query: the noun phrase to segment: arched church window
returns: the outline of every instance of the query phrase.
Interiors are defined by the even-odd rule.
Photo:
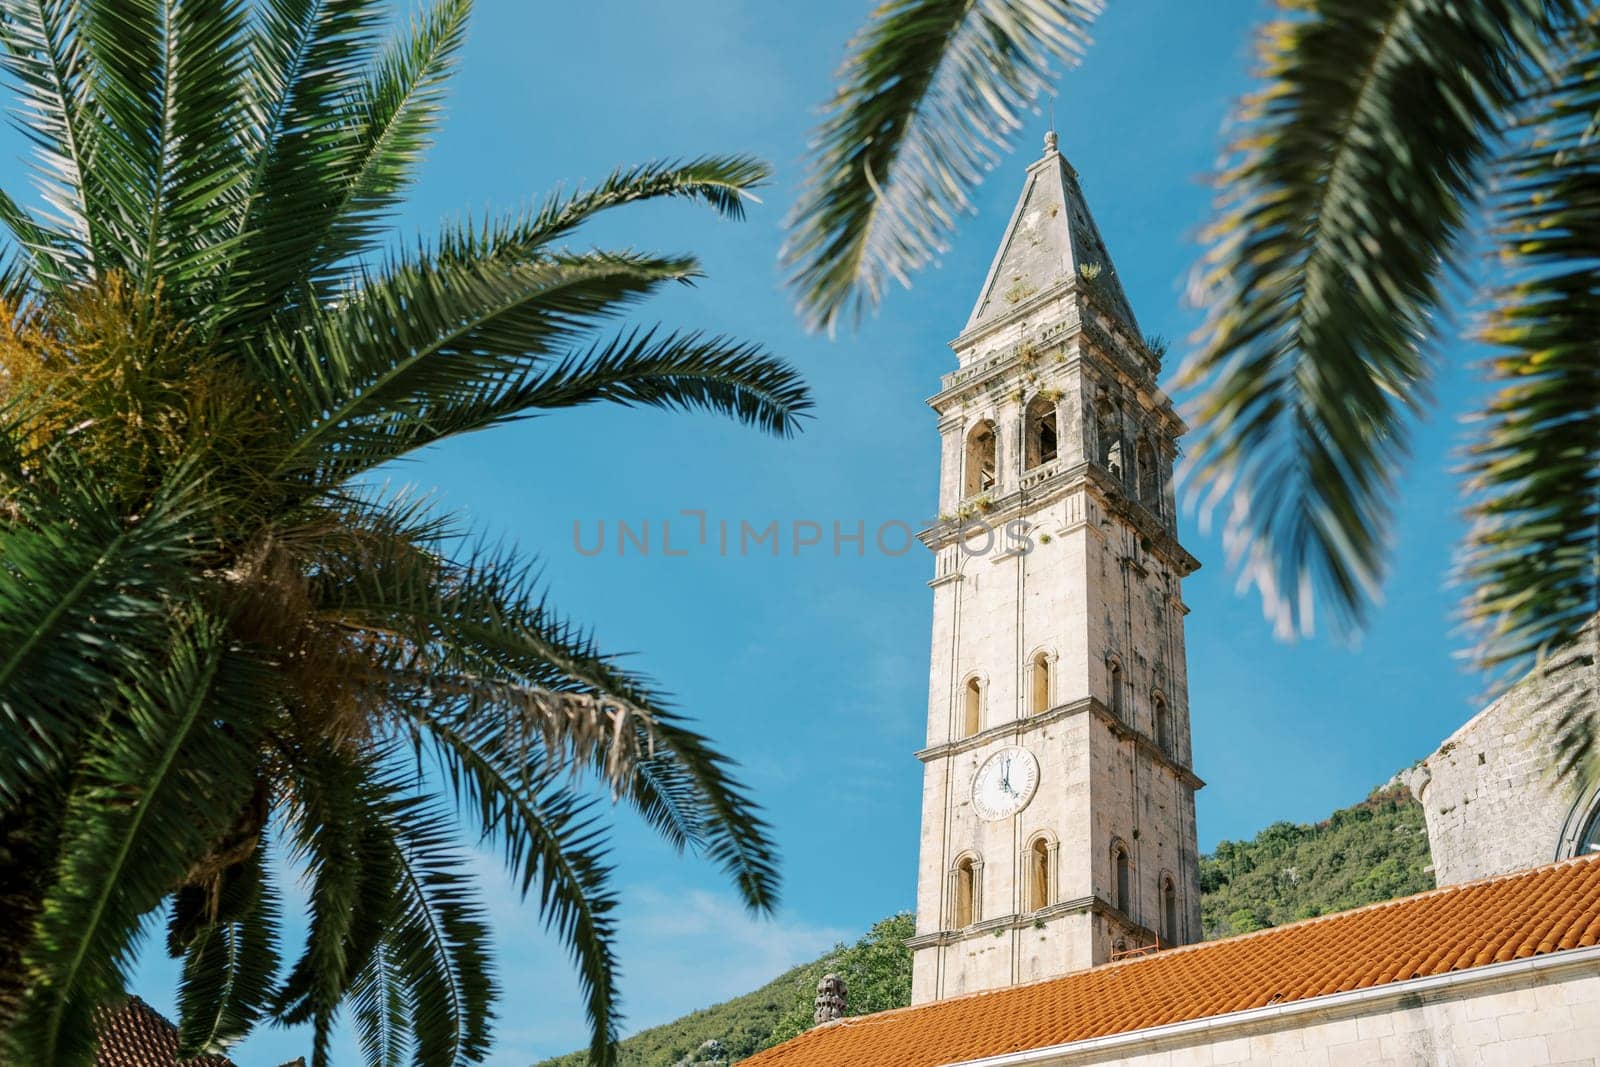
[[[1597,805],[1579,839],[1575,853],[1579,856],[1587,855],[1593,852],[1600,852],[1600,805]]]
[[[1028,406],[1025,421],[1025,467],[1030,468],[1056,460],[1058,452],[1057,414],[1055,404],[1043,397],[1037,397]]]
[[[1126,848],[1119,842],[1113,846],[1112,854],[1115,876],[1116,906],[1123,914],[1131,914],[1131,904],[1129,858]]]
[[[1159,473],[1153,450],[1147,440],[1140,438],[1136,448],[1135,457],[1137,472],[1137,488],[1139,499],[1146,507],[1155,512],[1160,513]]]
[[[1050,708],[1051,676],[1050,659],[1047,652],[1041,650],[1033,658],[1031,669],[1030,704],[1030,714],[1041,714]]]
[[[964,496],[971,497],[992,490],[996,483],[997,462],[995,424],[989,420],[983,420],[969,433],[966,444]]]
[[[1169,757],[1173,755],[1173,744],[1171,716],[1166,701],[1159,695],[1154,698],[1154,707],[1157,742],[1161,751]]]
[[[977,676],[968,679],[963,688],[961,737],[968,737],[978,733],[981,727],[983,694],[981,684]]]
[[[1109,694],[1110,708],[1113,715],[1121,721],[1124,717],[1123,686],[1120,664],[1113,659],[1109,666]]]
[[[1033,840],[1026,853],[1027,865],[1027,909],[1036,911],[1051,905],[1051,856],[1050,843],[1042,834]]]
[[[952,926],[958,929],[972,925],[976,918],[978,887],[978,866],[972,856],[962,858],[957,864],[955,872],[952,920]]]
[[[1123,470],[1122,437],[1119,412],[1108,400],[1101,400],[1096,403],[1097,458],[1101,466],[1108,470],[1113,476],[1120,478]]]
[[[1173,878],[1169,875],[1163,878],[1162,887],[1162,925],[1161,938],[1167,945],[1177,944],[1177,902],[1175,884]]]

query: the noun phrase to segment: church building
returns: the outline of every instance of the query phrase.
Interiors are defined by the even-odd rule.
[[[1593,803],[1568,816],[1555,855],[1517,863],[1545,846],[1514,845],[1494,863],[1470,839],[1502,837],[1508,828],[1455,815],[1468,800],[1427,816],[1431,837],[1454,832],[1448,853],[1467,877],[1428,893],[1213,942],[1201,942],[1195,792],[1203,785],[1192,766],[1181,582],[1200,565],[1179,543],[1171,472],[1186,427],[1157,383],[1163,354],[1146,343],[1074,171],[1051,132],[1033,165],[966,326],[952,344],[958,362],[932,398],[940,439],[939,519],[919,536],[934,555],[932,648],[923,782],[911,1007],[830,1021],[744,1062],[755,1067],[1021,1067],[1357,1064],[1471,1067],[1600,1064],[1600,855]],[[1447,747],[1411,772],[1412,791],[1456,798],[1466,789],[1488,812],[1502,766],[1530,769],[1548,752],[1525,744],[1511,755],[1495,749],[1458,773]],[[830,990],[831,1017],[848,991]]]

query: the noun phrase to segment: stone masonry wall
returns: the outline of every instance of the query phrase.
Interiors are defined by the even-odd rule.
[[[1591,667],[1576,650],[1553,657],[1454,733],[1437,751],[1400,777],[1424,807],[1437,884],[1448,885],[1539,865],[1572,855],[1576,837],[1594,800],[1594,787],[1557,780],[1557,721],[1573,705],[1596,706]]]

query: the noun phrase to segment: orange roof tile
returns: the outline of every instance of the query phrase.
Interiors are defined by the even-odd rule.
[[[1134,1031],[1596,944],[1600,939],[1600,856],[1591,856],[1473,883],[1463,884],[1241,936],[1174,949],[1049,980],[845,1020],[811,1030],[743,1062],[742,1067],[820,1067],[847,1064],[892,1064],[896,1067],[931,1067]]]
[[[137,996],[132,996],[115,1008],[103,1008],[97,1014],[99,1045],[95,1061],[96,1067],[173,1067],[177,1065],[178,1034],[176,1026]],[[234,1067],[232,1061],[223,1056],[207,1055],[184,1061],[184,1067]]]

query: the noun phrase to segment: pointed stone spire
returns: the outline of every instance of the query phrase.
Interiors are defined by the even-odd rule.
[[[1034,298],[1077,282],[1094,291],[1108,312],[1119,317],[1138,335],[1137,323],[1073,169],[1058,149],[1058,136],[1053,129],[1045,134],[1043,156],[1029,167],[1023,189],[964,332],[998,322]]]

